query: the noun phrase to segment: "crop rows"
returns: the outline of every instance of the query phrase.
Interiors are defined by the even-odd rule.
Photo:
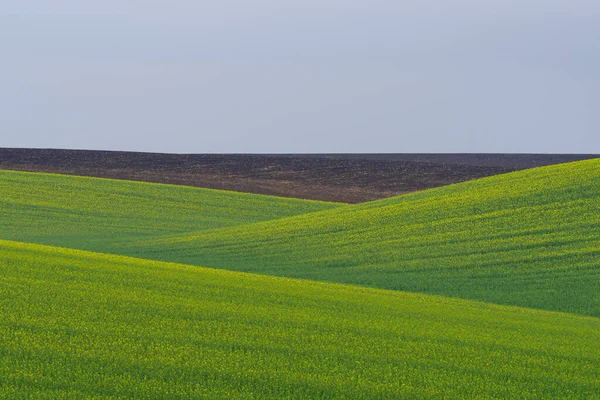
[[[4,210],[0,238],[49,244],[138,257],[265,274],[354,284],[387,289],[430,293],[514,305],[600,316],[600,160],[591,160],[518,172],[354,206],[278,198],[181,187],[52,175],[0,172],[0,188],[3,194],[0,210]]]
[[[107,243],[133,243],[142,238],[252,223],[338,207],[338,204],[178,186],[59,175],[0,171],[0,238],[103,251],[108,250]]]
[[[518,172],[374,202],[238,227],[220,229],[125,244],[118,252],[135,256],[250,272],[335,282],[349,283],[388,289],[430,293],[514,305],[600,316],[600,159]]]
[[[12,242],[0,241],[0,397],[56,398],[67,397],[124,398],[395,398],[591,398],[600,396],[600,352],[600,319],[494,305],[441,297],[253,275]]]

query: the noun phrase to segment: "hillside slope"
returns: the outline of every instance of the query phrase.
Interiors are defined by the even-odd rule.
[[[0,238],[90,249],[103,249],[106,242],[128,243],[143,237],[179,233],[252,223],[338,207],[338,204],[179,186],[47,174],[0,171]]]
[[[5,241],[0,243],[0,397],[187,398],[205,396],[211,398],[523,398],[595,398],[600,396],[600,350],[600,319],[422,295],[252,275]]]
[[[276,275],[364,285],[389,289],[433,293],[506,304],[600,316],[600,160],[590,160],[512,173],[369,203],[235,228],[221,229],[120,246],[110,251],[141,257]]]

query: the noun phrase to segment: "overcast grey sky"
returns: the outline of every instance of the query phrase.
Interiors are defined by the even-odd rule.
[[[0,147],[45,147],[180,152],[511,152],[600,153],[600,0],[380,0],[360,1],[338,0],[169,0],[93,0],[0,0]]]

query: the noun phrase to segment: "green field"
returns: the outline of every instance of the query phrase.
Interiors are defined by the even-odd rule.
[[[0,238],[104,251],[110,248],[110,244],[134,242],[140,238],[233,226],[252,223],[334,208],[340,204],[284,198],[189,187],[49,174],[0,171],[0,214],[2,218],[0,228]]]
[[[239,227],[208,231],[123,245],[117,252],[141,257],[274,275],[356,284],[388,289],[429,293],[594,316],[600,316],[600,159],[518,172],[364,204]]]
[[[600,319],[495,305],[441,297],[253,275],[12,242],[0,241],[0,397],[79,398],[184,398],[206,396],[210,398],[454,398],[591,398],[600,396]]]
[[[540,398],[600,399],[600,160],[590,160],[512,173],[358,205],[347,205],[166,185],[0,170],[0,398]]]

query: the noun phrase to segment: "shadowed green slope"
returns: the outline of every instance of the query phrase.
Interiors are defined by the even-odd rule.
[[[0,242],[0,398],[87,398],[186,398],[204,396],[211,398],[555,398],[594,398],[600,396],[600,319],[432,296],[253,275],[12,242]]]
[[[0,171],[0,238],[90,249],[103,250],[111,243],[127,243],[141,237],[149,237],[252,223],[338,207],[336,204],[179,186],[47,174]]]
[[[222,229],[137,243],[112,250],[135,256],[267,274],[364,285],[389,289],[440,294],[499,303],[600,316],[600,160],[591,160],[512,173],[364,204],[236,228]]]

